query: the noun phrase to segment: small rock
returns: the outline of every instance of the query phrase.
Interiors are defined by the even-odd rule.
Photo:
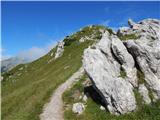
[[[85,109],[84,105],[82,104],[84,103],[75,103],[74,105],[73,103],[73,108],[72,109],[73,113],[75,113],[82,114]]]
[[[69,68],[71,66],[66,66],[65,65],[64,70]]]
[[[93,35],[92,37],[84,36],[85,37],[81,37],[79,41],[80,42],[84,42],[88,40],[92,40]]]
[[[22,67],[20,68],[19,69],[19,70],[23,70],[23,67]]]
[[[100,107],[100,108],[103,112],[105,109],[105,107],[101,106]]]
[[[80,42],[85,42],[85,38],[83,37],[81,37],[79,41]]]
[[[88,99],[86,95],[84,95],[82,100],[85,102],[87,102],[87,98]]]

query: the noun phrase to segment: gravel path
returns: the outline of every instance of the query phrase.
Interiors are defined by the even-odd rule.
[[[40,120],[64,120],[63,117],[63,104],[62,95],[73,83],[74,82],[79,80],[78,78],[82,77],[84,73],[84,70],[82,66],[78,71],[71,76],[66,82],[62,84],[56,89],[51,98],[50,102],[45,105],[43,109],[43,113],[41,114],[40,115]]]

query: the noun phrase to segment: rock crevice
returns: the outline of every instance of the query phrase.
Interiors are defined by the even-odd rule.
[[[148,95],[148,90],[144,84],[139,85],[137,74],[137,69],[140,69],[143,73],[145,77],[144,76],[145,83],[153,92],[158,100],[160,97],[160,30],[159,32],[160,26],[160,21],[153,19],[148,19],[142,21],[138,23],[134,23],[131,19],[129,22],[130,28],[125,29],[121,29],[117,32],[124,37],[127,35],[128,39],[125,41],[120,40],[118,36],[110,34],[107,30],[103,35],[100,41],[93,47],[88,48],[84,51],[83,62],[83,66],[87,74],[92,81],[103,98],[106,102],[106,108],[113,114],[123,114],[128,113],[133,111],[137,108],[135,96],[133,90],[139,86],[139,91],[144,100],[145,104],[149,104],[151,101]],[[138,68],[134,65],[140,66]],[[136,38],[135,40],[135,36],[139,36]],[[132,34],[133,40],[131,37]]]

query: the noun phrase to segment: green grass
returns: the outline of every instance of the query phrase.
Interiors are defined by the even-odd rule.
[[[102,35],[100,31],[99,32],[100,28],[102,30],[109,30],[107,31],[111,34],[114,34],[112,30],[112,29],[109,28],[104,26],[98,25],[92,25],[91,29],[89,26],[84,27],[82,30],[81,30],[70,36],[68,36],[64,39],[65,43],[65,47],[66,46],[70,45],[73,41],[77,41],[81,38],[87,36],[90,38],[94,33],[94,38],[92,39],[101,39]]]
[[[50,56],[51,52],[55,53],[55,48],[46,55],[43,57],[31,63],[24,65],[20,65],[16,67],[10,71],[3,75],[6,77],[2,83],[2,120],[37,120],[39,119],[39,115],[42,111],[43,106],[49,99],[54,90],[62,83],[66,80],[75,72],[81,67],[82,63],[81,64],[81,59],[83,52],[83,50],[93,43],[93,41],[87,41],[83,43],[77,44],[77,41],[73,41],[72,45],[66,46],[65,47],[64,54],[59,58],[49,63],[48,62],[48,61],[53,58]],[[69,66],[69,68],[67,69],[63,69],[67,66]],[[24,70],[19,70],[22,66]]]
[[[70,89],[63,94],[63,100],[65,104],[66,105],[71,106],[67,109],[65,107],[64,116],[65,120],[160,120],[160,101],[156,102],[157,103],[153,103],[150,105],[146,105],[142,104],[142,99],[140,95],[137,90],[134,90],[135,95],[138,107],[138,109],[134,112],[127,114],[118,116],[112,115],[109,112],[100,110],[100,105],[96,103],[90,98],[88,99],[87,103],[84,103],[81,99],[79,100],[74,100],[72,96],[73,96],[73,91],[78,90],[82,92],[83,92],[83,86],[82,84],[83,82],[86,78],[86,76],[85,76],[81,78],[79,82],[78,82]],[[76,114],[72,112],[72,105],[76,102],[83,102],[86,106],[85,111],[80,115]]]
[[[125,78],[126,77],[126,73],[124,69],[123,69],[121,65],[120,72],[120,76],[119,77]]]
[[[145,78],[144,73],[139,70],[137,70],[137,73],[138,83],[141,84],[145,83]]]
[[[118,35],[119,38],[123,41],[129,40],[130,39],[134,39],[135,40],[139,38],[139,37],[134,34],[130,34],[126,35],[122,36],[124,35]]]

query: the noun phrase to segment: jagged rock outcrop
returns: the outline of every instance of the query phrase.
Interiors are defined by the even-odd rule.
[[[119,30],[118,31],[117,35],[113,35],[113,34],[106,31],[103,35],[102,39],[94,46],[90,47],[84,51],[83,61],[83,65],[86,72],[89,77],[92,81],[96,89],[104,100],[107,109],[113,114],[123,114],[131,112],[137,109],[135,97],[133,90],[138,88],[139,92],[143,98],[144,102],[147,104],[151,103],[151,100],[148,94],[150,89],[150,91],[154,97],[153,99],[156,100],[160,98],[160,21],[153,19],[147,19],[137,23],[134,22],[130,19],[128,23],[130,27],[124,27]],[[137,77],[137,69],[141,71],[144,75],[145,85],[143,84],[139,85]],[[125,41],[120,41],[121,36],[125,37]]]
[[[57,49],[55,55],[55,59],[56,59],[62,55],[64,50],[64,43],[65,45],[64,41],[60,41],[59,43],[58,41]]]
[[[126,48],[117,36],[112,36],[112,45],[111,47],[114,55],[117,59],[121,65],[122,68],[126,74],[126,75],[125,79],[131,83],[134,87],[137,87],[138,83],[137,82],[137,75],[136,77],[137,71],[135,67],[135,63],[133,58],[128,52]]]
[[[106,106],[111,113],[116,114],[122,114],[130,112],[135,110],[136,106],[136,103],[133,91],[133,88],[131,84],[136,85],[136,79],[128,79],[128,77],[133,75],[133,77],[135,73],[134,71],[131,75],[131,70],[132,70],[135,71],[134,66],[134,61],[132,57],[127,51],[122,42],[115,36],[106,31],[103,35],[102,39],[99,42],[94,49],[90,48],[86,49],[84,52],[83,62],[84,68],[90,78],[91,78],[95,85],[97,89],[100,93],[104,99]],[[127,74],[125,78],[122,78],[120,74],[121,70],[121,65],[124,70],[125,70],[130,70],[129,72],[126,71],[126,75]],[[118,42],[118,44],[115,43]],[[121,54],[124,53],[126,54]]]
[[[158,97],[159,99],[160,97],[160,20],[150,19],[146,19],[136,24],[132,25],[130,29],[125,33],[130,34],[136,33],[135,34],[140,37],[136,40],[129,40],[125,42],[124,43],[129,52],[134,56],[136,62],[140,69],[144,74],[146,83],[148,84],[151,90],[153,90]],[[139,26],[135,29],[134,29],[135,27],[133,26]]]

